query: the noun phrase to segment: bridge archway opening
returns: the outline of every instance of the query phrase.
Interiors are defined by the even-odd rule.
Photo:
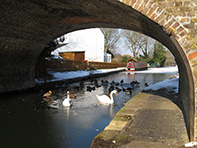
[[[47,44],[56,38],[64,34],[77,30],[82,29],[99,27],[114,28],[119,28],[131,30],[142,33],[151,37],[158,41],[168,48],[174,56],[178,65],[180,76],[180,81],[179,88],[186,113],[187,123],[189,127],[190,139],[192,141],[196,141],[195,136],[195,113],[195,91],[194,74],[192,70],[185,51],[175,38],[176,32],[170,32],[164,28],[162,24],[160,25],[140,12],[122,3],[115,0],[103,1],[105,0],[94,1],[88,0],[83,2],[79,1],[62,1],[58,0],[54,1],[16,1],[12,2],[8,1],[3,1],[1,6],[2,12],[6,12],[4,17],[0,19],[4,22],[0,24],[5,28],[1,36],[1,40],[2,44],[0,48],[2,49],[1,56],[2,69],[0,73],[4,76],[0,78],[2,83],[0,86],[1,92],[27,88],[35,86],[35,78],[34,71],[36,62],[39,55]],[[164,12],[165,18],[171,18],[168,14]],[[177,24],[176,19],[173,19],[175,25]],[[16,76],[13,80],[13,75]],[[125,1],[126,4],[129,1]]]
[[[152,38],[153,38],[161,43],[166,47],[168,48],[175,58],[176,62],[178,66],[180,76],[179,81],[179,92],[181,97],[182,95],[182,101],[184,105],[185,108],[184,109],[186,116],[186,121],[187,129],[191,140],[193,133],[192,134],[193,129],[191,127],[192,123],[193,125],[194,123],[192,116],[194,116],[194,106],[192,98],[194,99],[194,88],[193,83],[194,85],[192,73],[190,67],[189,62],[188,62],[183,50],[179,44],[173,36],[165,33],[163,30],[159,30],[161,31],[156,33],[158,34],[150,33],[152,34],[144,34],[146,35]],[[124,25],[123,28],[141,33],[143,33],[143,30],[133,30],[131,25],[129,28],[124,28]],[[101,27],[103,27],[103,25],[99,24],[94,28]],[[87,23],[87,27],[85,29],[92,28],[90,23],[90,28]],[[69,32],[63,32],[62,35],[63,35]],[[183,90],[187,93],[182,93],[183,91]],[[77,29],[80,30],[82,30],[81,29]],[[156,26],[159,27],[161,26]],[[81,28],[84,29],[83,27]]]

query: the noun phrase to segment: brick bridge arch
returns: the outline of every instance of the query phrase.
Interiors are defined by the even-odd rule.
[[[197,14],[197,3],[193,0],[167,0],[163,1],[159,0],[90,0],[63,0],[65,1],[59,0],[8,0],[0,2],[1,13],[0,22],[1,29],[0,36],[0,58],[1,69],[0,72],[0,93],[8,92],[16,90],[20,90],[30,88],[35,86],[35,80],[34,71],[36,62],[39,55],[47,44],[54,39],[66,33],[81,29],[97,27],[107,27],[120,28],[132,30],[145,34],[159,41],[169,49],[175,57],[180,72],[179,89],[186,114],[186,121],[190,137],[190,141],[197,141],[196,122],[196,82],[197,74],[196,70],[197,64],[196,36]]]

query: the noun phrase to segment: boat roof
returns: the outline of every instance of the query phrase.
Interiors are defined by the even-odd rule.
[[[133,58],[131,58],[127,60],[127,62],[131,61],[132,62],[137,62],[137,60]]]

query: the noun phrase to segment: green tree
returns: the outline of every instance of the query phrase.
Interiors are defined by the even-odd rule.
[[[115,57],[113,53],[112,53],[108,48],[106,53],[111,54],[111,58],[113,59]]]
[[[123,56],[122,59],[122,63],[126,63],[128,59],[129,60],[131,57],[127,57]]]
[[[57,48],[58,42],[59,41],[55,40],[51,42],[43,49],[43,50],[40,54],[38,58],[44,60],[42,61],[47,61],[51,56],[51,52],[55,50]]]
[[[168,49],[166,52],[166,56],[167,58],[165,62],[166,67],[167,66],[171,66],[171,64],[175,64],[176,62],[174,57],[170,51]]]
[[[157,63],[159,63],[161,67],[163,67],[167,57],[166,56],[166,50],[164,46],[160,43],[156,41],[154,45],[154,50],[152,62]]]

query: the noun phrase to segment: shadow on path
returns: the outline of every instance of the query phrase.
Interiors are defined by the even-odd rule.
[[[129,101],[126,104],[116,115],[104,131],[99,134],[93,141],[91,148],[100,147],[117,147],[124,148],[128,147],[137,148],[148,147],[167,148],[175,148],[184,146],[184,144],[189,142],[188,134],[186,129],[184,117],[184,113],[182,103],[179,95],[173,92],[169,92],[165,89],[161,89],[156,91],[145,91],[135,96]],[[123,118],[127,116],[131,116],[131,119]]]

